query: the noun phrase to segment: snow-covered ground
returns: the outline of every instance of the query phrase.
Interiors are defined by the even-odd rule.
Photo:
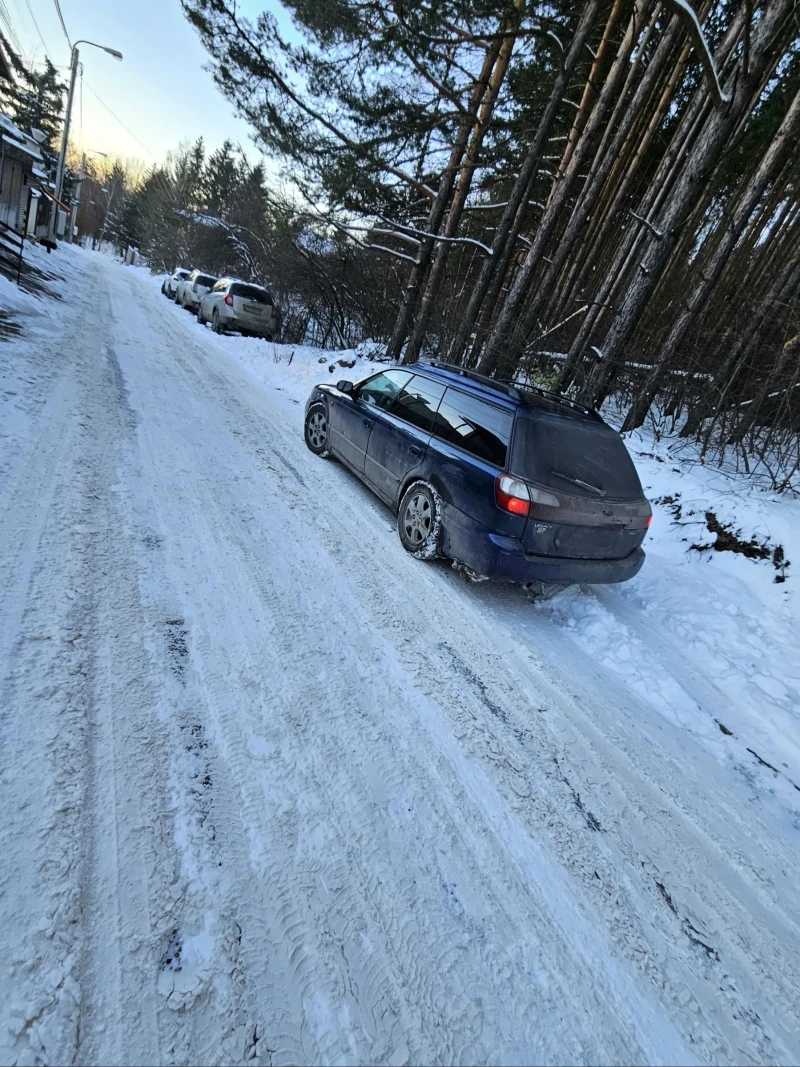
[[[0,1063],[796,1063],[800,1057],[800,758],[797,582],[800,506],[675,456],[645,435],[630,442],[648,492],[659,500],[643,572],[621,588],[573,588],[542,604],[512,586],[464,584],[444,563],[421,564],[402,552],[390,513],[338,464],[315,459],[302,442],[302,404],[313,381],[366,375],[370,358],[214,335],[159,295],[159,280],[95,254],[62,247],[47,266],[62,271],[61,301],[21,296],[0,281],[0,306],[13,309],[25,332],[0,347],[0,973]],[[705,513],[785,552],[787,581],[771,561],[688,547],[712,543]]]

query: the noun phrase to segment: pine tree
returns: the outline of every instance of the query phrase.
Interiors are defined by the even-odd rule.
[[[40,130],[47,135],[42,147],[53,155],[58,152],[64,109],[64,95],[68,87],[59,78],[58,71],[47,57],[44,62],[43,69],[38,71],[26,66],[3,36],[3,45],[15,74],[15,83],[0,82],[0,101],[16,125],[25,132],[29,133],[33,130]]]

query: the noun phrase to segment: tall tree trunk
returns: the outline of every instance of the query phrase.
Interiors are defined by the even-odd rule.
[[[775,305],[783,299],[795,295],[800,281],[800,260],[791,257],[775,275],[771,284],[759,301],[761,312],[753,315],[748,325],[729,346],[725,357],[718,368],[704,398],[690,410],[687,420],[680,432],[679,437],[686,438],[694,436],[702,423],[714,411],[724,408],[725,399],[738,379],[744,355],[750,350],[765,322],[765,317],[773,313]]]
[[[673,188],[671,198],[656,225],[661,234],[660,241],[651,237],[638,271],[629,283],[627,294],[605,338],[603,362],[582,394],[582,400],[592,405],[605,396],[622,360],[624,348],[661,276],[679,239],[683,220],[689,213],[695,200],[701,195],[710,172],[717,161],[719,154],[750,104],[753,92],[777,60],[775,49],[778,39],[785,31],[786,20],[794,5],[794,0],[775,0],[765,12],[752,42],[750,69],[746,72],[740,69],[728,81],[731,91],[731,101],[713,112],[698,137],[693,150]]]
[[[567,224],[552,258],[534,294],[529,298],[518,329],[523,341],[528,337],[535,324],[544,303],[548,298],[567,260],[581,229],[592,212],[608,175],[618,155],[620,148],[636,118],[642,104],[648,97],[672,49],[680,29],[679,20],[673,19],[670,24],[630,101],[626,106],[608,148],[578,197]]]
[[[600,0],[590,0],[584,6],[573,40],[555,83],[541,120],[496,229],[491,255],[484,260],[472,290],[467,307],[449,351],[450,361],[461,364],[470,336],[487,302],[494,306],[489,290],[495,280],[498,293],[503,280],[525,217],[546,142],[561,104],[566,87],[597,15]]]
[[[455,238],[472,183],[475,167],[498,96],[507,72],[526,0],[513,0],[513,15],[503,23],[505,33],[478,115],[474,131],[465,155],[442,235],[447,238]],[[446,241],[439,242],[433,254],[433,261],[420,307],[409,338],[404,357],[405,364],[415,360],[423,343],[432,311],[437,300],[444,280],[446,265],[452,245]]]
[[[515,278],[502,309],[486,342],[480,364],[481,372],[492,373],[498,370],[502,359],[503,369],[508,369],[515,361],[519,344],[511,345],[511,336],[519,311],[546,245],[554,230],[558,218],[581,167],[595,143],[603,121],[624,78],[636,34],[635,18],[631,19],[605,83],[564,174],[557,181],[530,248]]]
[[[431,205],[426,227],[426,234],[438,235],[456,180],[457,174],[465,153],[471,131],[474,126],[480,105],[499,53],[502,37],[498,37],[485,53],[481,71],[473,87],[466,113],[462,117],[447,165],[441,176],[436,196]],[[421,240],[416,260],[406,284],[392,334],[386,352],[387,358],[394,361],[399,359],[429,266],[435,242],[434,237],[430,236]]]
[[[710,108],[709,96],[701,89],[696,92],[671,140],[668,148],[638,205],[636,214],[642,219],[647,219],[656,213],[668,200],[686,157],[693,147],[705,124]],[[644,228],[642,223],[631,224],[627,228],[624,238],[604,273],[604,279],[572,344],[560,378],[559,387],[564,390],[572,383],[586,347],[601,316],[612,307],[610,301],[613,293],[627,276],[634,256],[644,237]],[[744,8],[739,8],[715,54],[715,60],[719,70],[732,54],[745,23]],[[664,92],[671,92],[676,81],[671,80]],[[684,57],[683,53],[677,68],[682,69]],[[616,201],[618,208],[623,204],[619,195]],[[662,98],[662,103],[668,104],[668,99]],[[601,244],[597,238],[595,248]],[[652,133],[657,128],[654,122]]]
[[[729,225],[708,262],[704,263],[700,282],[692,290],[683,310],[678,314],[651,370],[646,377],[623,425],[623,430],[628,431],[641,426],[654,399],[666,368],[696,317],[711,295],[737,243],[766,188],[780,168],[783,153],[787,146],[793,144],[800,128],[800,90],[793,100],[774,138],[734,210]]]
[[[636,130],[631,131],[628,140],[633,148],[632,158],[622,160],[619,165],[620,177],[615,186],[610,179],[608,192],[604,192],[604,197],[586,234],[584,244],[586,254],[577,258],[564,285],[560,303],[554,313],[556,318],[562,317],[569,302],[586,284],[607,246],[607,242],[619,214],[623,210],[629,191],[657,131],[661,125],[691,51],[691,43],[687,42],[682,48],[662,88],[657,90],[657,102],[649,119],[645,119],[645,128],[640,136],[635,136]],[[712,0],[707,0],[697,15],[703,19],[709,10]]]
[[[557,179],[563,175],[569,163],[576,145],[584,129],[593,105],[598,95],[597,87],[602,81],[613,54],[613,37],[626,10],[626,0],[614,0],[602,37],[587,78],[578,110],[569,132],[566,145],[557,169]]]
[[[783,344],[777,357],[758,394],[749,401],[744,409],[740,409],[738,420],[728,434],[727,443],[731,444],[741,442],[757,423],[759,416],[764,404],[775,390],[784,372],[798,355],[798,338],[796,334],[794,337]]]

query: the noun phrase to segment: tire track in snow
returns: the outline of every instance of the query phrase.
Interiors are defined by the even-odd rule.
[[[236,502],[232,501],[230,505],[227,505],[225,509],[224,508],[224,513],[221,517],[221,521],[225,521],[225,515],[232,512],[236,512],[237,508],[236,507]]]
[[[783,887],[758,886],[745,857],[732,881],[725,849],[734,836],[722,818],[735,795],[725,785],[708,812],[695,810],[694,779],[703,762],[660,769],[660,755],[678,756],[669,731],[659,734],[652,757],[640,741],[656,720],[598,665],[575,656],[576,675],[565,687],[562,674],[540,657],[528,662],[510,638],[512,615],[499,611],[506,598],[470,590],[470,604],[484,604],[489,630],[446,573],[409,568],[394,539],[384,536],[389,515],[342,471],[310,463],[291,424],[284,430],[285,411],[255,395],[235,373],[223,371],[220,357],[159,306],[145,306],[140,309],[153,328],[154,352],[135,352],[135,333],[131,323],[130,355],[144,362],[139,374],[119,348],[128,379],[157,378],[145,388],[142,412],[163,420],[152,447],[165,443],[170,452],[160,458],[178,469],[159,472],[159,484],[173,489],[173,511],[157,524],[172,590],[164,607],[187,619],[189,656],[185,694],[197,702],[215,758],[214,823],[230,843],[218,846],[236,891],[254,902],[242,908],[241,993],[213,991],[221,1008],[230,1006],[233,1020],[201,1019],[212,996],[206,993],[184,1017],[168,1020],[179,1049],[214,1049],[213,1039],[234,1024],[249,1053],[270,1056],[271,1044],[251,1022],[266,1002],[275,1006],[271,1021],[277,1045],[289,1054],[301,1023],[293,985],[280,1010],[283,971],[269,972],[281,952],[271,940],[279,936],[300,949],[294,957],[305,994],[325,992],[327,1002],[311,1004],[316,1019],[349,1006],[345,982],[362,966],[366,991],[377,959],[395,983],[377,979],[377,989],[390,989],[415,1035],[423,1034],[415,1010],[449,1030],[459,1024],[458,1007],[448,1004],[448,983],[477,985],[485,995],[482,1010],[493,1029],[488,1044],[496,1056],[503,1047],[542,1050],[548,1023],[581,1003],[584,1016],[555,1025],[547,1039],[556,1059],[634,1058],[631,1040],[655,1040],[659,1054],[666,1045],[646,1019],[631,1021],[629,1003],[602,1037],[597,1036],[616,1006],[603,999],[615,992],[586,988],[603,984],[584,945],[561,950],[559,927],[574,922],[575,883],[566,887],[567,910],[538,922],[527,914],[520,882],[529,879],[530,857],[512,854],[521,839],[519,826],[507,822],[513,816],[545,850],[544,870],[553,857],[582,888],[582,909],[614,947],[611,956],[632,974],[650,974],[652,995],[686,1038],[698,1037],[694,1050],[701,1058],[732,1061],[743,1047],[761,1062],[785,1058],[779,1046],[796,1047],[792,1037],[768,1021],[779,1043],[765,1046],[747,1002],[766,996],[745,979],[760,977],[753,917],[774,936],[785,933],[772,961],[773,1004],[786,1006],[786,1018],[797,1017],[790,946],[797,943],[794,920],[769,908],[788,899]],[[323,728],[311,730],[312,694],[331,679],[307,677],[310,663],[299,654],[302,632],[287,645],[276,642],[286,663],[263,651],[287,616],[304,618],[310,631],[321,611],[280,572],[281,566],[306,582],[311,574],[338,591],[340,604],[325,596],[321,612],[339,627],[354,664],[342,702],[328,712]],[[681,950],[674,936],[678,921],[655,887],[655,878],[669,880],[669,866],[683,850],[697,885],[692,889],[718,922],[731,919],[730,930],[718,929],[716,943],[732,965],[737,987],[745,986],[729,1009],[740,1016],[732,1021],[714,1000],[717,978],[711,962]],[[489,872],[480,892],[497,907],[492,934],[467,950],[472,970],[444,955],[443,975],[433,972],[424,924],[413,924],[414,909],[428,904],[434,945],[456,930],[452,945],[482,903],[468,898],[478,883],[452,884],[470,865]],[[341,806],[344,790],[355,791],[358,811],[369,815],[356,830],[371,832],[373,848],[358,887],[343,887],[340,915],[364,921],[381,946],[341,964],[333,962],[354,936],[333,912],[337,885],[360,859],[347,832],[353,815]],[[415,895],[412,874],[420,858],[412,851],[386,859],[393,836],[378,837],[388,826],[405,849],[411,833],[398,806],[385,814],[387,795],[409,797],[416,811],[431,813],[424,840],[449,846],[422,871],[425,893]],[[285,546],[273,546],[261,531],[278,523],[259,502],[270,492],[284,529],[305,533],[318,514],[291,491],[299,472],[310,497],[329,502],[333,521],[315,528],[316,552],[289,553]],[[282,837],[275,846],[279,863],[299,872],[278,919],[271,912],[282,886],[272,871],[253,879],[254,863],[263,862],[272,829]],[[281,726],[300,754],[286,766],[258,753],[269,742],[262,710],[279,708]],[[342,1046],[341,1031],[358,1026],[345,1016],[336,1016],[315,1035],[306,1032],[300,1046],[317,1058]],[[501,1035],[504,1018],[523,1014],[513,999],[538,973],[539,1023],[532,1014],[526,1032]],[[505,724],[481,698],[480,686],[467,688],[441,645],[450,640],[508,718]],[[410,605],[402,590],[393,589],[399,573],[425,607],[428,633],[409,627]],[[364,706],[370,693],[382,693],[391,682],[405,698],[394,708],[354,710],[348,699]],[[222,409],[235,439],[218,455],[192,424],[206,418],[219,443],[227,442],[217,414]],[[561,654],[571,646],[538,623],[522,628],[528,639],[544,638],[546,654]],[[294,714],[279,686],[269,687],[265,672],[283,673],[287,663],[295,672],[289,694],[306,716]],[[163,394],[172,384],[185,437],[175,442]],[[606,834],[591,833],[575,804],[575,790],[599,817]],[[208,567],[237,579],[224,596],[202,582]],[[144,293],[136,281],[118,271],[114,294]],[[366,574],[341,547],[342,540],[355,544],[374,571]],[[204,534],[202,545],[192,545],[179,519],[183,512]],[[731,825],[741,836],[753,831],[752,815],[732,812]],[[215,609],[228,611],[228,628],[203,605],[202,595],[211,593]],[[602,700],[620,702],[604,709],[589,684],[593,669],[602,682]],[[316,855],[296,852],[298,840],[330,857],[321,869]],[[529,969],[498,949],[516,942]],[[354,753],[371,753],[372,767],[348,767]],[[474,795],[483,785],[491,797],[496,789],[503,800],[488,811],[486,798]],[[382,1024],[353,1039],[362,1054]],[[400,1056],[403,1049],[388,1042],[372,1058]],[[444,1041],[442,1059],[472,1054]],[[264,591],[272,578],[286,579],[279,594]],[[570,779],[562,782],[551,761],[555,754]],[[285,783],[293,784],[294,805],[285,805]],[[542,960],[525,940],[537,933]],[[403,669],[380,674],[398,655]],[[457,620],[473,632],[451,637]],[[312,791],[317,807],[305,811],[302,801]],[[441,896],[431,897],[435,871],[441,883]],[[396,726],[388,742],[384,736],[387,720]],[[237,811],[237,796],[247,801],[247,813]],[[783,849],[787,871],[798,865]],[[226,482],[213,485],[211,477],[224,471]],[[637,711],[643,721],[635,748]],[[351,993],[354,1016],[362,998]],[[597,935],[590,929],[588,944],[597,948]],[[602,713],[597,727],[590,718],[593,710]],[[124,335],[130,327],[125,320],[115,329]],[[375,918],[362,889],[367,884]],[[657,860],[645,869],[638,857]],[[392,872],[397,884],[387,884],[386,871]],[[327,658],[338,650],[322,644]],[[582,959],[583,972],[569,971]],[[146,471],[155,470],[152,452]]]
[[[2,996],[2,1062],[69,1063],[80,1057],[87,1022],[98,1005],[95,966],[107,963],[105,990],[108,1028],[129,1038],[124,1044],[131,1057],[154,1058],[147,1031],[131,1032],[120,1013],[132,990],[121,982],[112,962],[121,955],[121,908],[136,895],[127,880],[119,880],[116,859],[121,845],[135,855],[139,827],[119,826],[112,809],[100,810],[97,794],[97,767],[114,783],[114,764],[101,759],[110,746],[100,723],[109,723],[109,706],[96,704],[100,646],[109,637],[98,628],[111,550],[106,534],[118,526],[107,509],[119,423],[119,395],[112,365],[98,348],[97,333],[103,330],[93,312],[55,364],[50,340],[51,374],[56,383],[42,412],[43,434],[31,441],[28,458],[21,469],[18,491],[4,508],[3,544],[12,548],[12,581],[2,584],[12,610],[2,612],[11,640],[18,636],[3,694],[3,779],[12,780],[21,806],[4,821],[2,847],[8,892],[3,894],[2,917],[5,931],[15,933],[10,965],[14,985]],[[142,897],[133,902],[124,936],[130,939],[152,890],[143,887]],[[108,860],[100,880],[95,857],[102,846]],[[137,997],[141,1020],[147,1019],[148,997]],[[89,945],[103,943],[102,954],[93,956]],[[111,890],[103,908],[99,906],[104,886]],[[135,769],[128,763],[125,782]]]
[[[747,1006],[748,998],[737,993],[731,982],[723,975],[724,987],[721,991],[725,1000],[731,1001],[730,1006],[719,1021],[724,1031],[731,1028],[732,1020],[734,1031],[744,1026],[750,1033],[750,1037],[758,1051],[758,1056],[769,1058],[772,1054],[769,1040],[765,1036],[764,1028],[758,1016]],[[759,909],[751,894],[744,893],[745,900],[750,895],[750,903],[755,913],[759,913],[768,919],[766,928],[762,931],[765,949],[759,964],[760,980],[770,984],[774,970],[770,965],[769,960],[772,950],[783,956],[791,974],[792,966],[790,956],[786,956],[784,949],[785,940],[771,936],[771,930],[775,925],[765,913],[763,909]],[[704,978],[699,984],[696,980],[692,984],[698,1000],[690,999],[691,1011],[696,1011],[698,1001],[702,1003],[704,986],[719,990],[719,972],[714,973],[714,969],[708,966],[706,961],[701,958],[695,960],[692,968],[704,974]],[[657,890],[657,874],[648,879],[646,892],[644,894],[644,906],[640,913],[640,922],[646,929],[652,922],[647,912],[652,909],[658,910],[660,906]],[[737,929],[747,924],[750,917],[746,911],[742,909],[740,901],[731,896],[728,901],[730,908],[730,928],[732,933]],[[686,979],[681,980],[676,978],[674,995],[676,1012],[680,1012],[687,1002],[683,991]],[[620,891],[618,885],[619,876],[612,866],[609,879],[602,879],[602,884],[611,898]],[[734,934],[733,940],[728,939],[729,954],[727,958],[736,960],[742,954]],[[781,1021],[777,1018],[772,1018],[772,1024],[783,1041],[791,1041],[791,1035],[783,1029]],[[358,494],[360,488],[345,474],[343,481],[346,492]],[[674,833],[669,834],[674,838],[672,854],[679,854],[685,846],[679,835]],[[707,900],[716,900],[723,888],[712,882],[709,887]],[[651,980],[657,983],[661,980],[660,964],[655,964],[650,973]],[[588,864],[584,862],[578,865],[585,875],[591,876],[592,856]],[[331,474],[326,481],[324,489],[325,495],[330,495],[332,485],[336,485]],[[239,407],[236,412],[236,425],[241,427],[244,419],[243,408]],[[703,923],[696,913],[699,903],[694,899],[692,912],[698,925],[702,928]],[[780,1003],[786,997],[786,987],[776,991],[776,1002]],[[640,864],[635,854],[629,858],[644,870],[652,867],[647,862]],[[187,364],[186,368],[202,379],[202,374],[195,366]],[[390,617],[402,616],[402,604],[397,604],[397,612],[389,612]],[[502,679],[493,679],[492,688],[502,687]],[[426,611],[432,612],[435,606],[432,602],[426,602]],[[698,867],[702,865],[701,852],[695,852]],[[685,936],[684,927],[680,927],[678,933],[679,939]],[[705,1025],[712,1031],[714,1025],[710,1020],[706,1020]],[[576,860],[571,856],[568,861],[574,870]],[[333,550],[341,543],[340,538],[336,538]],[[425,656],[426,648],[414,650]],[[659,951],[657,942],[654,948],[657,960]],[[441,669],[442,665],[437,663],[433,673]],[[794,924],[794,919],[787,915],[786,920]],[[671,920],[671,916],[664,914],[668,924]],[[214,372],[213,376],[217,381],[221,377]],[[700,948],[701,957],[706,954],[704,949]],[[751,993],[756,994],[756,987],[751,987]],[[630,933],[623,937],[630,942]],[[736,1040],[731,1032],[728,1039]],[[202,363],[198,363],[197,367],[205,368]],[[689,893],[690,900],[694,897],[694,893]],[[509,714],[514,714],[513,709],[509,709]],[[641,954],[641,945],[636,952]],[[720,1036],[719,1040],[723,1043],[725,1039]],[[594,865],[599,865],[596,857]],[[241,429],[236,432],[241,436]],[[703,934],[698,937],[708,937]],[[704,910],[701,906],[700,913]]]

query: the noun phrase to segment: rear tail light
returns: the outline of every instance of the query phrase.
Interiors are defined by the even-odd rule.
[[[649,529],[651,525],[653,520],[653,516],[652,512],[651,512],[647,520],[646,525],[646,529]]]
[[[530,493],[526,483],[508,475],[499,475],[495,481],[495,494],[497,505],[502,509],[512,514],[527,516],[530,509]]]
[[[557,496],[550,492],[536,487],[510,475],[502,474],[495,479],[495,491],[496,501],[499,507],[513,514],[528,515],[532,505],[540,505],[552,508],[560,508],[560,502]]]
[[[225,295],[224,299],[224,303],[229,307],[233,307],[233,298],[230,293]]]

